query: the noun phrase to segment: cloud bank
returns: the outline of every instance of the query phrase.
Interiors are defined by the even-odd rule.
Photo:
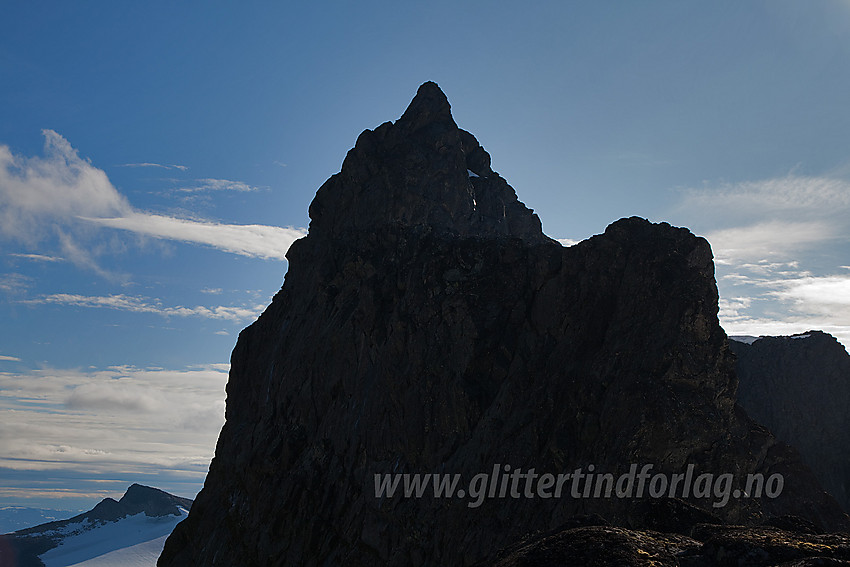
[[[209,246],[227,252],[245,256],[282,261],[291,242],[307,234],[303,229],[256,225],[239,225],[187,219],[155,214],[135,209],[111,183],[105,173],[80,156],[67,140],[53,130],[44,130],[45,144],[43,157],[24,157],[13,154],[8,146],[0,146],[0,236],[22,242],[33,248],[50,238],[56,239],[64,256],[78,264],[95,268],[91,252],[84,243],[90,241],[93,231],[105,228],[118,229],[145,236]],[[250,191],[256,189],[246,184],[226,180],[206,179],[191,191],[221,190]],[[158,167],[182,169],[183,166],[142,163],[124,165],[138,167]]]
[[[5,480],[0,496],[12,495],[17,499],[64,496],[53,487],[46,495],[37,480],[33,480],[32,471],[49,471],[58,478],[74,478],[68,485],[77,487],[63,495],[69,498],[124,488],[131,482],[148,478],[155,482],[184,487],[180,491],[190,496],[199,490],[214,451],[216,439],[224,421],[224,389],[228,374],[228,364],[215,364],[174,370],[125,366],[86,370],[45,368],[18,374],[0,372],[0,413],[15,418],[5,420],[0,435],[0,468]]]

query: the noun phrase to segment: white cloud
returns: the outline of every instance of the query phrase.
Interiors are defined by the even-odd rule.
[[[752,302],[752,299],[748,297],[735,297],[728,299],[720,298],[719,303],[720,319],[734,319],[742,316],[742,312],[750,307]]]
[[[52,130],[44,130],[45,142],[45,157],[23,158],[12,154],[7,146],[0,147],[0,232],[8,236],[31,241],[37,238],[45,219],[73,219],[79,216],[108,217],[120,216],[132,210],[127,200],[114,189],[105,173],[81,158],[65,139]]]
[[[175,191],[187,193],[192,193],[212,191],[224,191],[247,192],[259,191],[259,188],[240,181],[236,181],[221,179],[208,178],[206,179],[200,179],[195,181],[195,185],[179,188]]]
[[[97,228],[116,228],[142,235],[210,246],[231,253],[267,259],[282,259],[291,242],[307,233],[302,229],[257,225],[238,225],[178,218],[136,210],[113,186],[104,172],[79,156],[77,151],[59,134],[51,130],[44,130],[45,142],[44,157],[28,158],[14,155],[7,146],[0,146],[0,236],[21,241],[33,247],[53,238],[58,243],[64,256],[75,263],[98,271],[91,246],[86,245],[97,233]],[[216,179],[205,179],[196,190],[254,190],[245,183]],[[148,167],[183,168],[179,166],[144,163],[126,166]]]
[[[0,355],[0,361],[7,361],[20,362],[21,360],[22,359],[16,357],[4,355]]]
[[[850,276],[840,275],[841,276],[807,277],[777,282],[775,283],[780,289],[771,293],[779,298],[794,302],[797,309],[809,313],[813,313],[831,318],[838,318],[850,322]]]
[[[42,304],[53,304],[89,308],[104,308],[139,313],[151,313],[167,317],[172,316],[182,317],[197,316],[211,319],[226,320],[237,322],[254,319],[267,307],[262,304],[251,306],[214,306],[210,307],[202,306],[189,307],[179,306],[163,306],[160,300],[121,294],[102,296],[90,296],[62,293],[49,295],[31,299],[21,300],[20,303],[33,305]]]
[[[561,238],[557,239],[554,239],[561,244],[566,247],[569,247],[574,245],[580,242],[580,240],[576,240],[565,238]]]
[[[39,254],[28,254],[12,253],[8,256],[24,259],[35,261],[44,262],[62,262],[66,259],[59,257],[51,256]]]
[[[135,163],[121,164],[120,167],[129,167],[133,168],[144,167],[149,167],[165,169],[170,170],[176,170],[185,171],[189,169],[188,167],[183,165],[169,164],[161,164],[155,163],[146,162],[142,163]]]
[[[775,220],[763,222],[747,226],[723,229],[707,233],[706,237],[711,244],[718,262],[725,263],[733,261],[743,261],[762,260],[772,258],[786,258],[817,245],[836,238],[839,234],[837,228],[828,223],[818,222],[796,222]]]
[[[85,219],[102,226],[125,230],[152,237],[206,245],[228,252],[240,255],[279,260],[285,259],[285,254],[292,242],[304,236],[306,232],[302,229],[277,227],[262,225],[238,225],[203,222],[145,213],[133,213],[122,217],[110,218],[93,218]]]

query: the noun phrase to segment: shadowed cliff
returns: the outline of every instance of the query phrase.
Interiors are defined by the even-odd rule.
[[[811,331],[802,334],[785,337],[762,337],[749,344],[730,340],[730,347],[737,357],[737,372],[740,379],[739,402],[752,418],[765,425],[779,438],[798,449],[821,483],[846,511],[850,511],[850,357],[844,347],[832,335],[819,331]]]
[[[620,525],[660,527],[669,509],[687,507],[689,518],[750,522],[791,513],[824,527],[844,527],[846,518],[792,451],[735,407],[736,379],[726,337],[717,320],[717,295],[710,244],[686,230],[635,218],[622,219],[587,241],[566,249],[543,234],[538,217],[518,200],[514,191],[491,167],[490,158],[472,135],[456,127],[445,94],[433,83],[425,83],[399,120],[362,133],[338,172],[320,188],[310,208],[310,234],[292,245],[284,286],[258,321],[242,332],[232,356],[226,420],[206,482],[189,516],[170,536],[158,565],[470,565],[528,534],[553,529],[577,515],[597,514]],[[786,487],[779,498],[739,498],[717,509],[707,497],[686,502],[659,500],[660,510],[647,511],[646,500],[607,498],[492,498],[471,509],[468,499],[375,497],[376,473],[458,473],[467,481],[500,465],[558,474],[593,464],[598,471],[622,473],[633,463],[652,463],[656,472],[681,473],[691,464],[702,472],[783,474]]]

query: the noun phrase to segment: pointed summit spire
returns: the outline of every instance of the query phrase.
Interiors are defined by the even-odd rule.
[[[429,81],[422,84],[419,88],[416,95],[397,123],[400,126],[415,131],[431,123],[442,123],[457,127],[451,115],[451,106],[445,94],[435,82]]]
[[[371,236],[378,227],[391,224],[476,237],[512,236],[533,240],[549,240],[542,233],[538,217],[518,200],[514,190],[490,168],[490,157],[473,135],[459,128],[452,117],[449,100],[436,83],[426,82],[420,86],[410,105],[395,123],[387,122],[375,129],[362,132],[344,160],[340,173],[331,177],[318,191],[310,207],[311,224],[308,239],[339,238],[351,239],[354,231]]]

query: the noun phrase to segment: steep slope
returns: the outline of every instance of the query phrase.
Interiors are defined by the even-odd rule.
[[[52,567],[76,564],[110,552],[160,538],[169,534],[177,523],[187,516],[193,500],[175,496],[155,488],[133,484],[118,502],[111,498],[104,499],[91,510],[65,520],[55,521],[24,529],[0,537],[0,566],[12,565],[16,567],[43,566]]]
[[[242,332],[232,356],[226,419],[204,488],[189,517],[169,537],[159,565],[463,565],[479,561],[525,533],[554,528],[577,513],[598,513],[618,523],[641,523],[646,515],[629,498],[490,498],[471,509],[469,499],[376,497],[376,473],[453,473],[468,479],[503,465],[555,474],[593,465],[598,471],[623,472],[633,463],[651,463],[657,471],[681,473],[692,463],[703,473],[783,473],[786,487],[779,499],[735,499],[716,511],[705,497],[695,503],[732,521],[790,512],[823,524],[840,525],[846,520],[791,451],[736,409],[733,362],[717,318],[717,296],[710,245],[686,230],[633,218],[620,220],[590,240],[566,249],[543,234],[537,217],[518,200],[512,188],[490,168],[490,158],[472,135],[456,126],[446,97],[434,83],[425,83],[399,121],[362,133],[338,172],[320,188],[310,208],[310,234],[292,245],[284,286],[258,321]]]
[[[825,489],[836,498],[846,511],[850,511],[850,408],[850,356],[842,345],[832,336],[819,330],[788,337],[763,337],[749,344],[730,340],[730,347],[737,357],[737,370],[740,382],[738,393],[739,402],[755,420],[767,426],[776,436],[797,448],[805,461],[812,469]]]

